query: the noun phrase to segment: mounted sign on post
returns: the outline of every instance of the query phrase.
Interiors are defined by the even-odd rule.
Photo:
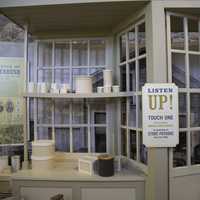
[[[142,94],[143,116],[143,143],[148,147],[175,147],[179,142],[179,131],[178,108],[178,87],[174,84],[169,84],[145,84],[142,90]]]

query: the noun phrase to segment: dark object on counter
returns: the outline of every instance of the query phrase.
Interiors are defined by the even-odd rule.
[[[64,200],[64,195],[62,194],[58,194],[50,198],[50,200]]]
[[[98,170],[100,176],[105,177],[109,177],[114,175],[114,158],[112,156],[108,155],[100,155],[98,158],[99,169]]]

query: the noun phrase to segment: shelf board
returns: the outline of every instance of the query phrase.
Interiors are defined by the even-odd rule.
[[[68,99],[79,98],[113,98],[130,97],[132,96],[136,93],[132,92],[120,92],[118,93],[99,93],[81,94],[73,93],[61,94],[57,94],[45,93],[47,94],[40,93],[42,94],[36,93],[24,93],[23,97],[24,96],[26,98],[59,98]]]

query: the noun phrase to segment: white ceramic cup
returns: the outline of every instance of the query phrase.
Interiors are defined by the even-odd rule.
[[[119,93],[120,89],[119,85],[115,85],[113,86],[112,87],[112,91],[115,93]]]
[[[29,82],[28,85],[28,93],[34,93],[35,91],[35,87],[36,89],[35,84],[34,82]]]
[[[111,93],[111,86],[104,86],[104,93]]]
[[[104,87],[100,86],[98,87],[97,88],[97,93],[103,93],[104,89]]]
[[[0,156],[0,173],[4,171],[4,168],[5,170],[8,166],[8,156]]]

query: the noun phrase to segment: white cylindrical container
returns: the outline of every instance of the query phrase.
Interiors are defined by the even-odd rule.
[[[55,142],[52,140],[39,140],[32,142],[32,157],[31,155],[32,163],[32,169],[40,169],[42,170],[49,169],[53,168],[53,161],[55,150]]]
[[[104,86],[104,93],[111,93],[111,86]]]
[[[16,172],[20,170],[20,156],[16,155],[14,156],[12,156],[11,159],[11,166],[12,172]]]
[[[103,93],[104,89],[104,87],[100,86],[98,87],[97,88],[97,93]]]
[[[35,87],[36,89],[35,84],[34,82],[29,82],[28,85],[28,93],[34,93],[35,91]]]
[[[8,156],[0,156],[0,173],[4,171],[8,166]]]
[[[112,91],[115,93],[119,93],[120,89],[121,88],[117,85],[113,85],[115,86],[112,86]]]
[[[89,76],[77,76],[76,79],[76,93],[85,93],[89,94],[92,93],[92,78]]]
[[[105,86],[112,86],[112,70],[106,69],[107,70],[103,70],[104,85]]]

